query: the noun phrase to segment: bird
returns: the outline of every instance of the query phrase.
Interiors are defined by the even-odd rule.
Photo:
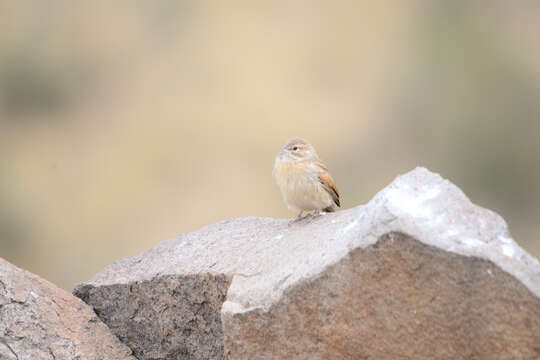
[[[293,221],[297,221],[303,218],[303,213],[313,211],[315,215],[321,214],[321,211],[328,212],[335,212],[336,206],[340,208],[340,194],[336,185],[327,167],[320,160],[314,147],[307,141],[298,137],[294,137],[288,141],[281,149],[275,160],[273,171],[273,176],[281,192],[284,202],[290,210],[297,211],[301,211]]]

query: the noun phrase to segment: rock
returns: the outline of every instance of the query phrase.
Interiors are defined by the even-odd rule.
[[[461,191],[449,182],[422,167],[398,178],[366,205],[289,224],[288,220],[248,218],[225,221],[159,244],[141,255],[112,264],[90,281],[77,287],[74,293],[94,308],[98,315],[139,359],[500,359],[531,359],[540,357],[540,264],[511,239],[504,221],[493,212],[473,205]]]
[[[74,359],[89,360],[96,359],[129,359],[136,360],[131,355],[131,350],[120,342],[97,317],[90,307],[71,294],[36,276],[15,266],[0,258],[0,359],[36,360],[43,359],[69,360]]]

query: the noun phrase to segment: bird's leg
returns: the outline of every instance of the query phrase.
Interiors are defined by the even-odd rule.
[[[299,214],[293,219],[288,223],[290,224],[294,223],[304,218],[303,217],[304,210],[301,210]]]

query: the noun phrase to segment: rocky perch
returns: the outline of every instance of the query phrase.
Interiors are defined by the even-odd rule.
[[[136,359],[540,359],[540,264],[510,238],[505,221],[495,213],[472,204],[456,186],[423,168],[418,168],[398,178],[366,205],[289,224],[289,220],[264,218],[235,219],[215,224],[162,243],[134,258],[121,260],[106,268],[93,279],[76,287],[74,294],[90,306],[118,339],[130,348]],[[3,304],[0,315],[0,359],[9,358],[10,351],[1,351],[8,345],[15,352],[25,350],[26,326],[14,327]],[[0,301],[6,298],[6,274],[2,271],[0,278]],[[122,347],[117,347],[117,356],[102,356],[107,359],[127,359]],[[29,299],[34,285],[30,283],[21,298]],[[20,322],[29,326],[41,319],[21,318]]]

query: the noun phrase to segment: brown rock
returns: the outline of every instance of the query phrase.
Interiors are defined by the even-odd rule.
[[[222,222],[162,243],[139,256],[112,264],[92,280],[76,288],[75,294],[94,307],[97,313],[140,359],[509,359],[532,359],[540,356],[540,264],[518,246],[509,236],[505,222],[493,212],[473,205],[457,187],[422,167],[398,178],[367,205],[302,221],[289,226],[288,220],[249,218]]]
[[[220,317],[221,306],[225,298],[230,279],[226,276],[207,273],[170,275],[165,273],[157,274],[148,269],[153,278],[140,277],[133,281],[96,287],[87,284],[77,288],[74,293],[93,306],[100,317],[121,340],[131,348],[138,359],[224,359],[223,335]]]
[[[351,251],[348,257],[329,267],[320,276],[298,283],[283,294],[282,300],[264,309],[223,314],[227,348],[231,359],[491,359],[535,359],[540,357],[540,300],[522,284],[491,262],[480,258],[457,255],[424,244],[404,234],[391,233],[381,237],[376,244]]]
[[[90,307],[69,293],[27,271],[22,270],[0,258],[0,359],[36,360],[43,359],[113,359],[133,359],[130,349],[123,345],[97,317]]]

